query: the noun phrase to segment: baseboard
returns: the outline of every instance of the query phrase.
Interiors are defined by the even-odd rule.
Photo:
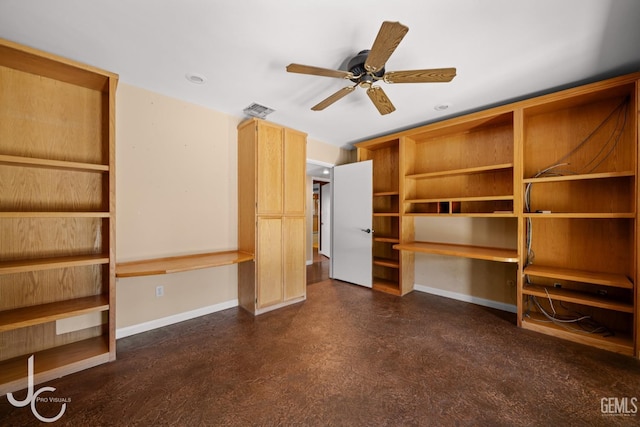
[[[504,311],[513,313],[517,313],[517,306],[513,304],[509,304],[464,294],[416,284],[414,286],[414,290],[457,300],[471,303]]]
[[[118,339],[170,325],[220,311],[238,306],[238,299],[232,300],[197,309],[146,322],[135,325],[120,328],[116,330],[116,339]]]

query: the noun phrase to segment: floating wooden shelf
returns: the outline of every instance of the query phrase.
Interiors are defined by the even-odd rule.
[[[234,264],[247,261],[252,261],[254,258],[253,254],[239,251],[225,251],[221,252],[216,252],[169,257],[150,259],[120,263],[116,264],[116,277],[132,277],[173,273],[220,266]]]
[[[416,252],[445,255],[486,260],[511,263],[518,263],[518,255],[515,249],[496,248],[468,245],[451,244],[445,243],[423,242],[411,242],[394,245],[394,249]]]
[[[0,274],[9,274],[43,270],[91,265],[102,264],[109,264],[109,256],[101,254],[99,255],[69,256],[34,259],[11,261],[4,261],[0,263]]]
[[[34,384],[50,381],[65,375],[105,363],[110,360],[109,348],[106,335],[92,338],[34,353]],[[0,397],[9,392],[25,389],[27,385],[27,357],[21,356],[0,362]]]
[[[398,196],[400,192],[396,191],[385,191],[383,192],[375,192],[373,193],[373,197],[396,196]]]
[[[569,302],[623,312],[629,313],[633,313],[633,304],[609,299],[608,298],[577,291],[562,288],[548,287],[537,285],[523,285],[523,294],[555,300]]]
[[[621,274],[616,274],[596,272],[555,267],[544,266],[533,264],[524,268],[524,274],[534,276],[573,281],[598,285],[608,286],[629,289],[633,289],[633,284],[629,278]]]
[[[109,309],[109,304],[108,297],[104,295],[93,296],[44,304],[8,310],[0,312],[0,332],[21,328],[71,317],[97,311],[105,311]]]

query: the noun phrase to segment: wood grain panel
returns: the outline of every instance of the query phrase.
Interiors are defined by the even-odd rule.
[[[283,207],[283,128],[264,123],[258,123],[258,130],[257,159],[257,194],[258,214],[281,214]]]
[[[284,186],[283,190],[284,204],[283,212],[286,214],[299,215],[304,215],[306,206],[306,134],[285,128],[284,137]]]
[[[283,299],[283,264],[282,219],[278,217],[259,217],[257,225],[257,247],[256,260],[258,295],[258,307],[260,308],[281,302]]]
[[[39,258],[103,253],[108,244],[103,233],[103,223],[110,220],[99,218],[0,218],[0,232],[2,236],[0,243],[0,262],[14,260],[21,260]]]
[[[525,135],[524,140],[524,178],[531,177],[548,167],[560,163],[570,163],[554,170],[559,171],[571,171],[577,173],[586,173],[595,166],[594,172],[622,172],[634,169],[635,136],[634,121],[630,119],[632,112],[628,110],[626,123],[623,115],[614,114],[609,121],[600,126],[625,99],[608,97],[604,99],[588,99],[590,103],[538,114],[525,111],[524,128]],[[615,128],[624,129],[616,145],[618,134]],[[578,149],[579,145],[589,137],[588,142]]]
[[[98,265],[71,268],[46,270],[0,275],[0,311],[66,300],[86,297],[106,293],[108,289],[108,270],[106,266]]]
[[[0,105],[0,141],[2,141],[2,154],[68,161],[107,164],[102,144],[105,123],[108,113],[103,107],[105,94],[102,92],[0,66],[0,92],[4,96]]]
[[[283,220],[283,254],[284,262],[283,266],[284,290],[284,300],[287,301],[295,298],[304,297],[306,294],[306,240],[305,236],[306,232],[306,217],[285,217]]]
[[[535,254],[534,263],[547,266],[608,273],[621,273],[634,278],[634,240],[635,232],[633,219],[569,219],[533,218],[532,222],[532,248]]]
[[[455,133],[424,141],[416,140],[415,151],[415,163],[413,167],[413,174],[446,171],[509,163],[513,163],[513,126],[510,122],[508,125],[495,126],[475,129],[471,132]]]
[[[41,324],[0,333],[0,360],[5,360],[24,355],[29,355],[37,352],[99,336],[103,334],[103,326],[98,326],[84,329],[65,334],[57,335],[54,321],[49,323]]]
[[[0,165],[0,211],[77,211],[96,211],[109,212],[107,192],[105,194],[105,187],[108,183],[108,175],[100,173],[26,167],[6,166]]]

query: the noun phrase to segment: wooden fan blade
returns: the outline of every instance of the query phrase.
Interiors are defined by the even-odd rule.
[[[381,87],[376,86],[372,86],[366,91],[369,97],[377,108],[381,115],[385,115],[395,111],[395,108]]]
[[[456,75],[456,68],[443,68],[439,69],[433,69],[413,70],[386,72],[383,78],[386,83],[414,83],[437,82],[450,82]]]
[[[288,72],[304,74],[321,76],[339,78],[343,78],[348,79],[353,77],[352,73],[345,71],[328,69],[317,67],[298,64],[292,63],[285,68]]]
[[[384,21],[381,27],[365,62],[365,69],[370,72],[374,73],[382,69],[389,58],[408,31],[409,28],[397,22]]]
[[[349,86],[341,89],[328,97],[316,105],[310,109],[314,111],[319,111],[324,109],[355,90],[356,86]]]

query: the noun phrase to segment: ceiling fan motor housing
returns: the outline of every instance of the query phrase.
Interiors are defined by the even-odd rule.
[[[374,81],[374,76],[381,79],[384,75],[385,71],[384,67],[383,67],[375,73],[368,73],[364,65],[366,61],[369,54],[370,50],[361,50],[357,55],[350,59],[347,65],[349,71],[356,77],[352,79],[349,79],[355,83],[370,82]]]

